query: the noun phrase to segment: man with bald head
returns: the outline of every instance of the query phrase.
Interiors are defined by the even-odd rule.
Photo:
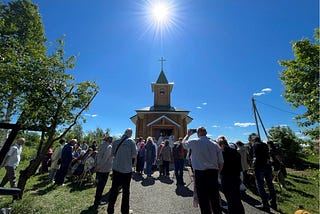
[[[10,186],[13,188],[17,187],[16,184],[16,170],[20,162],[20,156],[22,152],[22,146],[25,142],[25,140],[24,138],[20,138],[16,141],[18,142],[12,146],[6,155],[5,159],[3,161],[3,166],[5,167],[6,173],[0,185],[0,187],[4,187],[7,183],[8,182],[10,182]]]
[[[201,214],[207,214],[211,213],[218,214],[222,213],[222,211],[219,203],[220,201],[218,179],[218,175],[221,170],[223,166],[224,161],[221,149],[217,143],[211,140],[206,136],[207,132],[205,127],[199,127],[197,130],[193,129],[189,129],[187,133],[182,142],[182,145],[187,149],[191,149],[192,153],[191,159],[195,177],[195,186],[200,208]],[[189,137],[197,132],[198,138],[193,139],[189,140]]]
[[[115,204],[118,194],[119,187],[122,187],[122,191],[121,214],[129,214],[129,203],[130,189],[130,185],[132,174],[132,158],[136,158],[137,153],[135,141],[131,138],[132,136],[132,129],[128,128],[120,139],[114,142],[112,146],[113,163],[112,170],[113,170],[112,185],[110,191],[109,202],[107,210],[108,214],[114,214],[114,208]]]

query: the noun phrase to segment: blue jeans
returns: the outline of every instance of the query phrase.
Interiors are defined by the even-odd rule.
[[[177,180],[177,184],[183,184],[183,175],[184,163],[184,159],[176,159],[175,158],[174,163],[175,169],[174,167],[175,175]]]
[[[258,168],[254,170],[255,174],[255,180],[258,191],[260,196],[262,200],[263,205],[268,207],[269,205],[268,200],[268,196],[265,190],[264,185],[264,181],[266,181],[267,186],[269,190],[270,196],[270,201],[271,205],[276,205],[276,192],[274,186],[272,182],[273,177],[272,174],[272,169],[271,167],[268,167],[264,168]]]
[[[152,172],[152,166],[153,162],[149,160],[147,160],[146,163],[146,174],[149,176],[151,176]]]

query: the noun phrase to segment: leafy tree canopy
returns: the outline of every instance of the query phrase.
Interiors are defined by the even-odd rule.
[[[25,90],[28,90],[31,81],[37,77],[32,78],[32,73],[42,67],[44,62],[46,59],[45,55],[47,49],[44,43],[46,40],[44,32],[44,28],[38,10],[37,6],[32,4],[29,0],[20,0],[11,2],[6,5],[0,3],[0,89],[0,108],[1,110],[0,119],[7,121],[10,121],[12,116],[18,111],[21,111],[20,106],[16,104],[23,101],[26,95]]]
[[[286,69],[281,72],[280,78],[285,86],[285,91],[283,96],[294,108],[305,107],[306,111],[295,118],[297,120],[300,127],[307,127],[305,134],[310,136],[313,139],[318,139],[319,131],[319,56],[320,47],[319,44],[319,27],[315,31],[315,40],[314,44],[310,39],[304,39],[292,43],[292,47],[295,59],[291,60],[280,60],[278,63]]]
[[[20,171],[18,186],[23,190],[27,181],[36,171],[43,157],[55,141],[61,138],[74,126],[81,117],[82,113],[89,108],[90,104],[98,92],[98,86],[93,82],[88,81],[77,83],[72,76],[67,71],[75,67],[75,56],[67,57],[65,56],[63,39],[58,39],[54,50],[51,54],[47,54],[47,49],[45,45],[46,39],[44,35],[44,29],[41,18],[38,12],[38,8],[28,0],[16,0],[5,5],[0,3],[0,108],[1,112],[0,119],[6,122],[11,122],[12,118],[16,119],[15,125],[0,151],[0,165],[13,140],[21,129],[41,131],[40,141],[37,150],[37,156],[32,160],[27,168]],[[63,130],[62,134],[57,132],[58,128]]]
[[[286,166],[290,166],[291,167],[294,165],[299,163],[300,159],[301,145],[301,141],[295,134],[290,127],[284,126],[279,126],[275,127],[271,127],[268,131],[269,139],[270,140],[274,142],[278,142],[284,151],[285,162]]]

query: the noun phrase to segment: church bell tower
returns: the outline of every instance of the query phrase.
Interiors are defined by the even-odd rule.
[[[151,84],[152,90],[152,91],[154,94],[154,106],[153,106],[155,110],[159,110],[170,109],[171,107],[171,94],[174,83],[169,83],[164,73],[163,68],[163,63],[164,59],[162,58],[160,59],[161,63],[161,71],[158,78],[156,82]]]

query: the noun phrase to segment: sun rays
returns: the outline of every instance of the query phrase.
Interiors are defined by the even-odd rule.
[[[139,6],[142,10],[142,16],[144,24],[142,36],[143,38],[147,34],[151,34],[154,40],[158,40],[163,41],[165,35],[169,35],[178,30],[179,26],[179,19],[178,4],[172,0],[148,0],[141,3],[140,1]]]

